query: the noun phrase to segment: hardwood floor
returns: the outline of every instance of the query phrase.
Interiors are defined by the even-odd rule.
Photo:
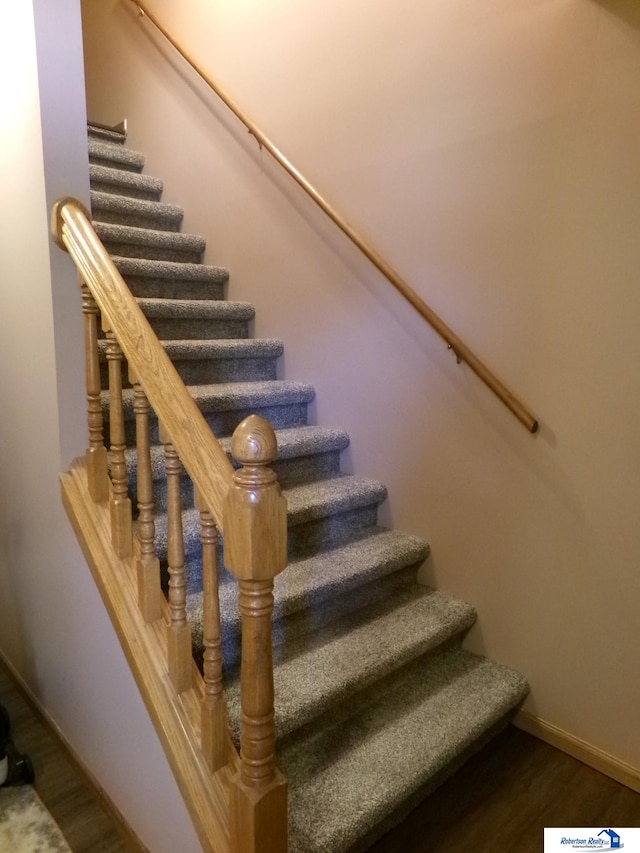
[[[35,775],[35,788],[40,798],[53,816],[74,853],[139,853],[144,849],[125,834],[123,829],[114,819],[56,738],[36,714],[0,661],[0,702],[9,711],[12,727],[12,738],[18,750],[28,755],[34,767]]]
[[[509,727],[394,829],[371,847],[367,853],[422,853],[430,850],[445,853],[542,853],[544,826],[640,827],[640,795],[516,728]],[[0,663],[0,700],[10,712],[14,740],[19,750],[30,755],[36,774],[36,790],[60,827],[74,853],[139,853],[143,849],[124,833],[46,726],[39,719]]]
[[[543,827],[640,827],[640,795],[511,725],[420,806],[399,826],[371,847],[368,853],[421,853],[426,850],[450,853],[543,853]]]

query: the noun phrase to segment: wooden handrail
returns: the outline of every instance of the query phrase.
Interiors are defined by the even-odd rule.
[[[103,320],[114,332],[133,373],[139,380],[152,407],[176,449],[183,464],[197,488],[203,502],[211,513],[219,529],[223,531],[223,503],[232,482],[234,468],[208,425],[114,264],[92,227],[88,213],[78,200],[66,197],[54,205],[52,217],[52,231],[57,244],[71,254],[102,314]]]
[[[109,505],[111,554],[119,560],[106,601],[119,594],[135,559],[139,615],[151,632],[157,622],[167,662],[158,669],[155,653],[135,671],[142,689],[159,678],[171,693],[174,715],[180,697],[179,717],[199,697],[197,720],[188,711],[177,741],[180,753],[185,747],[190,755],[189,766],[176,768],[179,781],[192,777],[192,770],[207,770],[206,789],[212,787],[215,772],[226,769],[230,790],[222,811],[207,812],[208,795],[199,787],[188,787],[185,795],[208,850],[221,849],[213,840],[226,821],[232,853],[287,853],[287,781],[276,765],[272,641],[273,581],[287,566],[287,505],[270,465],[277,457],[277,439],[271,424],[255,415],[246,418],[234,431],[231,450],[243,467],[236,473],[92,226],[87,212],[77,199],[65,198],[53,205],[52,232],[57,244],[72,256],[82,280],[87,366],[86,378],[90,445],[85,458],[87,493],[95,507]],[[222,684],[221,624],[218,583],[216,526],[225,534],[225,560],[238,579],[242,630],[241,701],[241,756],[237,754],[229,738]],[[194,668],[191,625],[188,617],[182,502],[182,466],[193,481],[197,508],[200,512],[204,598],[204,681]],[[164,608],[160,590],[160,567],[155,545],[149,415],[151,406],[157,415],[160,442],[164,444],[167,505],[168,608]],[[121,364],[126,356],[133,391],[137,441],[139,522],[135,542],[128,482]],[[106,450],[102,442],[97,325],[99,311],[107,341],[107,358],[109,365],[110,481]],[[88,539],[70,502],[66,504],[90,563],[94,564],[96,518]],[[155,723],[156,703],[148,705]]]
[[[156,28],[177,51],[189,65],[227,106],[255,138],[261,148],[265,148],[285,170],[403,296],[446,342],[457,358],[458,362],[465,362],[498,397],[533,435],[538,431],[539,423],[537,419],[449,327],[411,287],[401,275],[349,224],[257,126],[237,105],[230,97],[189,55],[139,0],[131,0],[142,16],[147,17]]]

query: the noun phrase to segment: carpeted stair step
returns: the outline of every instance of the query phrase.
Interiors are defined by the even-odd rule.
[[[288,380],[275,380],[259,382],[224,383],[188,386],[189,391],[195,400],[213,432],[217,436],[228,436],[250,414],[258,414],[268,419],[276,429],[306,425],[307,419],[307,406],[315,397],[313,386]],[[129,447],[135,445],[135,419],[132,388],[123,391],[123,404],[126,442]],[[103,391],[101,395],[102,407],[105,414],[105,426],[108,427],[109,402],[109,391]],[[152,443],[159,443],[157,420],[151,416],[150,431]]]
[[[282,490],[288,506],[288,538],[289,560],[309,555],[311,548],[320,550],[336,547],[375,529],[378,506],[386,495],[386,487],[377,481],[346,475]],[[189,578],[188,583],[189,593],[201,590],[200,566],[200,514],[195,508],[187,508],[182,513],[185,556],[191,565],[188,569]],[[161,562],[166,561],[167,547],[167,514],[159,511],[156,516],[156,538],[157,552]]]
[[[278,745],[278,761],[289,780],[290,853],[357,853],[366,849],[494,735],[508,722],[510,712],[527,694],[526,680],[509,668],[471,654],[454,645],[417,659],[361,692],[351,696]]]
[[[322,607],[332,612],[332,607],[327,608],[327,602],[338,602],[335,612],[337,616],[346,604],[353,599],[353,593],[366,585],[374,586],[384,578],[408,568],[414,568],[426,559],[430,549],[425,541],[398,531],[375,527],[370,530],[368,535],[345,543],[335,548],[291,561],[286,571],[276,577],[274,588],[275,599],[274,614],[275,621],[307,609],[313,611]],[[322,624],[319,618],[309,617],[311,622]]]
[[[274,649],[274,664],[275,710],[278,735],[281,739],[328,710],[333,705],[364,689],[391,672],[468,630],[475,623],[476,613],[472,607],[415,583],[403,585],[392,597],[355,610],[321,628],[314,626],[312,631],[304,613],[288,621],[286,643]],[[237,737],[240,729],[240,687],[239,675],[227,686],[226,695],[232,728]]]
[[[296,485],[283,491],[287,499],[289,530],[289,554],[298,556],[329,548],[346,541],[361,532],[376,525],[378,505],[386,499],[386,487],[378,481],[347,475],[341,475],[312,483]]]
[[[348,446],[349,438],[345,431],[314,426],[304,426],[277,431],[278,459],[270,467],[276,472],[281,487],[292,486],[301,482],[308,483],[337,475],[340,470],[340,453]],[[157,512],[166,511],[166,481],[164,451],[162,445],[152,445],[151,450],[151,466],[154,489],[155,508]],[[137,460],[136,451],[133,447],[126,450],[127,474],[131,499],[135,502],[137,491]],[[183,509],[193,506],[193,485],[185,471],[182,478],[181,498]],[[237,465],[231,457],[231,437],[224,437],[220,441],[231,462]]]
[[[201,236],[171,231],[163,231],[110,223],[94,222],[94,228],[109,253],[116,256],[195,263],[200,263],[206,247],[206,240]]]
[[[429,548],[424,541],[400,532],[377,527],[368,529],[365,535],[326,551],[291,560],[285,572],[277,576],[274,585],[273,640],[275,647],[283,646],[290,636],[292,624],[303,624],[306,630],[314,630],[363,607],[391,600],[398,592],[414,584],[418,567],[428,554]],[[220,607],[224,615],[223,642],[226,668],[231,672],[239,666],[240,630],[237,581],[225,568],[220,558]],[[202,651],[202,593],[196,592],[189,596],[188,603],[196,655]],[[201,571],[198,564],[191,572]]]
[[[154,298],[205,299],[209,300],[224,299],[224,286],[228,280],[228,270],[221,267],[196,263],[184,263],[113,256],[112,260],[127,283],[132,293],[137,297]]]
[[[96,165],[89,165],[90,181],[92,190],[121,195],[144,200],[158,201],[162,195],[163,187],[163,182],[158,178],[144,174],[130,172],[126,170]]]
[[[253,320],[255,315],[255,308],[248,303],[214,300],[196,300],[139,298],[137,302],[160,340],[213,339],[243,339],[249,337],[249,322]]]
[[[108,142],[123,146],[126,141],[127,135],[125,131],[114,128],[109,128],[102,125],[97,125],[88,123],[88,136],[90,141],[93,140],[104,142]]]
[[[164,347],[186,385],[217,383],[276,380],[277,362],[285,347],[281,341],[270,339],[240,339],[240,340],[166,341]]]
[[[92,218],[94,222],[102,222],[175,232],[180,229],[184,214],[183,209],[178,205],[127,197],[129,196],[99,191],[92,188],[90,195]]]
[[[164,341],[163,346],[184,383],[188,385],[197,385],[213,383],[264,381],[275,379],[278,359],[282,354],[284,348],[282,342],[270,339],[245,339],[236,340],[190,340]],[[108,366],[106,356],[106,341],[101,340],[99,344],[103,388],[108,384]],[[124,375],[124,386],[129,385],[126,369]]]
[[[281,487],[290,487],[297,484],[308,483],[338,475],[340,471],[340,453],[349,446],[349,435],[343,430],[310,425],[277,430],[278,457],[276,462],[270,466],[276,471]],[[231,438],[225,436],[221,442],[231,459]]]
[[[120,142],[89,138],[89,160],[90,164],[110,167],[138,173],[142,172],[145,160],[144,155],[126,147]]]
[[[214,384],[188,387],[215,435],[220,436],[231,435],[236,427],[249,415],[255,413],[270,421],[275,429],[305,425],[307,421],[307,406],[315,398],[315,391],[311,385],[288,380],[276,380],[263,382]]]

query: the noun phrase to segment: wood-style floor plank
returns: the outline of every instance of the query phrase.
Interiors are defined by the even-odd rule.
[[[74,853],[140,853],[145,849],[127,835],[102,802],[93,788],[88,785],[85,778],[58,739],[35,712],[0,660],[0,702],[8,711],[11,719],[12,737],[17,749],[29,756],[35,771],[35,790],[54,818]]]
[[[421,853],[434,850],[440,853],[494,853],[497,849],[507,853],[543,853],[543,827],[640,827],[640,795],[511,725],[394,829],[370,848],[369,853]]]

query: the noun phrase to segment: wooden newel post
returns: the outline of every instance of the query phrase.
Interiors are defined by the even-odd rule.
[[[244,466],[234,473],[233,482],[224,503],[224,548],[227,567],[239,578],[242,625],[242,654],[241,677],[242,705],[241,768],[233,779],[231,795],[231,840],[233,853],[284,853],[287,849],[287,782],[275,764],[275,731],[271,620],[273,607],[273,578],[287,566],[287,508],[274,472],[266,466],[276,458],[277,442],[272,427],[263,418],[253,415],[243,421],[235,431],[232,442],[232,454]]]

